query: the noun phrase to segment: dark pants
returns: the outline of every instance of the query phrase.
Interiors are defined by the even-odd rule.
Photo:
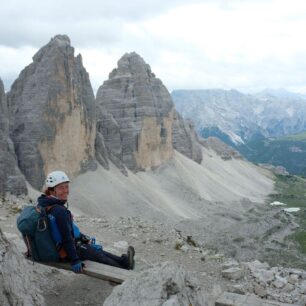
[[[77,247],[77,253],[80,259],[83,260],[89,260],[101,263],[108,265],[117,267],[125,269],[128,269],[128,260],[126,255],[123,255],[120,257],[110,253],[103,250],[98,250],[93,247],[89,244],[81,244],[81,245]]]

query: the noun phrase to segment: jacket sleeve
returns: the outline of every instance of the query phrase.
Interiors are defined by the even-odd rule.
[[[53,208],[52,214],[56,218],[56,222],[58,226],[58,228],[62,237],[62,243],[65,250],[72,264],[76,263],[80,260],[77,254],[74,239],[72,232],[72,225],[71,216],[70,212],[66,209],[64,208],[58,207],[54,209]]]

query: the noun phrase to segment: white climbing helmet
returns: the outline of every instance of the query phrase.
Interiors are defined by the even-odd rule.
[[[46,186],[51,188],[56,186],[57,185],[66,182],[70,182],[70,181],[67,175],[62,171],[53,171],[47,175],[46,182]]]

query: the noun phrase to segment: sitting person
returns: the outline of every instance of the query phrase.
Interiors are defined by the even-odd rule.
[[[73,227],[73,218],[71,212],[64,206],[66,205],[69,193],[69,183],[70,181],[67,175],[61,171],[53,171],[46,177],[46,191],[38,199],[38,206],[46,208],[48,214],[54,216],[58,230],[61,236],[61,244],[59,250],[60,259],[67,260],[71,263],[72,270],[76,273],[83,273],[83,267],[82,260],[89,260],[129,270],[134,268],[135,263],[134,258],[135,252],[133,247],[129,246],[126,254],[118,256],[105,251],[91,244],[91,239],[87,236],[79,232],[78,238],[76,239]]]

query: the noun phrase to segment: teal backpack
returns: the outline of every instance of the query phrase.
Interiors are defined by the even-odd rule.
[[[27,257],[31,257],[33,261],[50,262],[55,262],[59,261],[59,254],[54,241],[52,237],[49,218],[48,218],[46,209],[42,207],[28,206],[22,210],[20,215],[17,219],[17,228],[22,234],[27,247]]]

